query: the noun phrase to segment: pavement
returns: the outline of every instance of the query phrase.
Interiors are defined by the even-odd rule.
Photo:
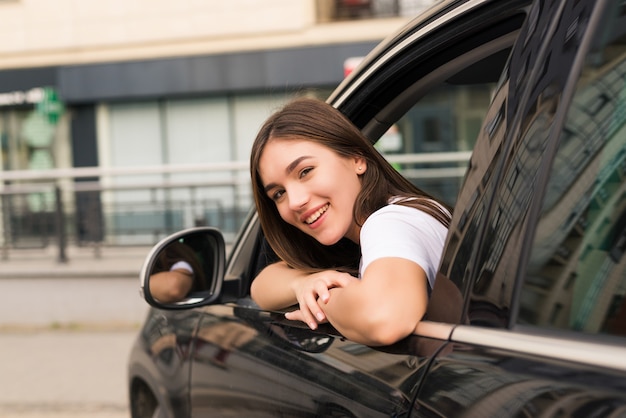
[[[148,308],[139,294],[139,273],[149,247],[67,248],[67,261],[59,262],[58,249],[51,247],[43,249],[3,251],[0,260],[0,418],[76,418],[80,417],[107,418],[129,418],[126,376],[126,365],[129,353]]]
[[[103,328],[132,326],[142,322],[148,306],[139,294],[139,273],[150,247],[70,247],[65,250],[67,261],[59,261],[58,250],[52,246],[48,248],[5,251],[0,262],[0,330],[46,327],[79,327],[83,326]]]
[[[133,342],[137,334],[137,330],[41,330],[0,332],[0,418],[126,418],[130,417],[128,402],[126,376],[126,363]]]

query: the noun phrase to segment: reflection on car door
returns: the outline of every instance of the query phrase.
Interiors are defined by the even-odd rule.
[[[192,385],[191,402],[194,416],[203,416],[221,408],[239,416],[254,417],[269,416],[296,417],[334,416],[338,417],[385,416],[408,416],[413,398],[429,353],[417,351],[423,347],[415,336],[383,351],[347,341],[336,334],[314,332],[291,321],[281,320],[278,314],[234,306],[208,307],[197,331],[192,356]]]
[[[623,17],[616,2],[584,1],[537,1],[511,57],[512,67],[501,84],[481,132],[459,204],[462,209],[456,212],[442,271],[468,293],[467,324],[455,327],[447,354],[436,357],[419,394],[419,410],[435,411],[444,416],[620,416],[626,416],[626,359],[624,336],[610,335],[612,328],[602,326],[611,310],[611,296],[623,296],[626,283],[625,269],[613,259],[613,234],[609,230],[623,209],[625,135],[615,135],[626,123],[623,107],[625,42]],[[591,287],[595,290],[582,292],[593,307],[584,312],[584,303],[577,303],[566,285]],[[548,222],[544,221],[554,207],[566,208]]]

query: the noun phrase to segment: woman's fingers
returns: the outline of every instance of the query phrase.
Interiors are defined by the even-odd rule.
[[[299,309],[286,313],[284,318],[291,320],[298,320],[307,324],[312,330],[316,330],[318,322],[325,321],[325,315],[318,305],[317,300],[318,295],[314,290],[310,290],[302,293],[298,299]]]
[[[319,274],[318,281],[323,283],[327,290],[332,288],[339,287],[347,287],[352,281],[356,279],[347,273],[345,273],[334,271],[326,271]]]
[[[315,320],[311,321],[306,320],[302,310],[298,309],[296,310],[285,313],[285,318],[289,320],[291,320],[300,321],[305,323],[313,330],[317,329],[318,325],[318,324]],[[323,322],[327,322],[325,321],[320,321]]]
[[[296,310],[285,313],[285,318],[289,320],[295,320],[307,323],[306,322],[303,317],[301,310],[297,309],[299,310]]]
[[[308,316],[302,309],[298,309],[290,312],[285,313],[285,318],[289,320],[295,320],[300,321],[305,323],[314,331],[317,327],[317,322],[313,318],[313,317],[309,312]]]
[[[314,291],[317,295],[316,300],[315,299],[316,305],[319,298],[323,303],[327,303],[330,297],[329,286],[321,280],[317,280],[314,285]],[[319,311],[322,315],[322,319],[324,319],[323,312]],[[318,316],[316,312],[316,317]],[[319,305],[318,308],[319,309]]]
[[[316,285],[313,289],[313,291],[305,295],[304,306],[300,305],[300,309],[304,311],[305,318],[311,318],[315,324],[315,329],[318,323],[325,320],[325,316],[318,303],[317,300],[319,296],[319,290],[327,291],[327,289],[323,286]],[[306,322],[310,325],[312,324],[309,321]],[[306,314],[310,314],[310,317]]]
[[[291,320],[298,320],[304,322],[312,329],[316,329],[318,324],[327,320],[326,316],[319,303],[328,303],[330,296],[330,289],[337,287],[347,287],[353,280],[357,280],[348,274],[335,271],[326,271],[313,274],[304,282],[300,285],[296,295],[300,309],[285,314],[285,318]]]
[[[316,298],[309,292],[305,292],[298,300],[300,309],[293,312],[299,312],[294,316],[297,316],[299,320],[306,323],[311,329],[317,329],[317,320],[315,319],[314,312],[311,310],[312,302]],[[286,315],[287,319],[292,319],[288,318]]]

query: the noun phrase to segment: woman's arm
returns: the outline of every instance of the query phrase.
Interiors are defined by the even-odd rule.
[[[330,289],[331,296],[327,303],[319,302],[329,321],[338,331],[351,340],[369,345],[386,345],[391,344],[412,333],[426,312],[428,300],[427,279],[425,272],[417,263],[403,258],[385,257],[373,261],[367,268],[360,282],[353,283],[349,287]]]
[[[174,269],[174,270],[157,273],[150,276],[149,286],[151,295],[160,302],[167,303],[175,302],[184,299],[191,289],[193,284],[193,274],[186,269]]]
[[[251,297],[262,309],[271,310],[284,309],[297,304],[299,305],[299,315],[297,319],[307,323],[310,328],[315,329],[318,323],[326,321],[326,317],[318,301],[328,301],[330,294],[329,289],[347,286],[351,283],[358,280],[346,273],[330,270],[313,273],[309,273],[288,267],[283,261],[266,266],[253,281],[251,287]]]
[[[269,310],[277,310],[286,308],[297,303],[296,295],[293,286],[294,282],[303,278],[306,274],[298,270],[291,268],[284,262],[281,261],[276,263],[268,265],[256,276],[251,285],[251,297],[262,309]]]

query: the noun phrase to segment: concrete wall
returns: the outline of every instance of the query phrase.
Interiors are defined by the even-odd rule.
[[[380,39],[398,28],[408,17],[327,24],[316,24],[316,0],[229,0],[225,1],[187,0],[176,1],[166,0],[0,0],[0,53],[0,68],[13,68],[142,59],[173,56],[207,54],[300,46],[304,45],[346,42]]]

